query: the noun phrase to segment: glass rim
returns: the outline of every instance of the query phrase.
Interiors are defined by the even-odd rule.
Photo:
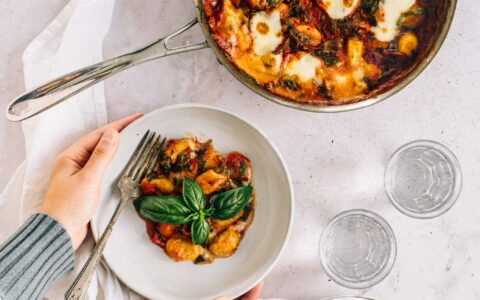
[[[418,219],[429,219],[437,217],[445,213],[452,208],[458,199],[462,188],[462,171],[457,157],[448,147],[438,142],[426,139],[419,139],[407,143],[398,148],[391,156],[385,170],[384,179],[384,186],[387,197],[394,207],[403,214]],[[409,209],[401,205],[401,204],[393,194],[390,182],[391,182],[392,171],[394,165],[406,150],[417,146],[421,146],[435,149],[437,151],[443,156],[444,156],[451,166],[453,173],[454,186],[451,193],[448,195],[446,200],[439,207],[427,212],[417,212]]]
[[[370,298],[355,296],[333,296],[335,297],[330,297],[320,298],[320,300],[375,300],[371,298]]]
[[[396,238],[392,228],[385,219],[376,213],[365,209],[349,209],[338,214],[330,220],[322,234],[320,241],[319,250],[320,259],[322,267],[328,277],[338,284],[344,287],[354,289],[363,289],[371,287],[381,282],[390,274],[397,256],[397,247]],[[351,216],[353,215],[359,215],[368,217],[379,224],[384,230],[390,243],[390,249],[387,260],[379,272],[372,277],[366,280],[356,281],[348,280],[336,274],[326,262],[326,255],[323,247],[325,244],[327,234],[338,221],[345,217]]]

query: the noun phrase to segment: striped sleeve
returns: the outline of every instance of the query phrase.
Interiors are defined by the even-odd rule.
[[[35,214],[29,218],[25,224],[0,247],[0,299],[6,300],[15,299],[38,299],[42,297],[51,285],[59,279],[72,271],[74,267],[74,254],[70,238],[68,234],[59,222],[44,214]]]

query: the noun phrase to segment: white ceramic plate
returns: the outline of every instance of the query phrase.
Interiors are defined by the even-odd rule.
[[[213,264],[203,265],[195,265],[190,262],[175,263],[165,255],[162,249],[150,242],[146,233],[144,222],[138,217],[132,205],[127,204],[118,221],[103,253],[104,258],[110,267],[123,282],[138,293],[150,299],[212,299],[222,295],[236,297],[245,292],[261,280],[271,270],[281,254],[289,235],[293,217],[293,191],[290,178],[285,165],[277,149],[262,132],[246,121],[224,110],[202,105],[187,104],[166,107],[152,112],[139,119],[122,131],[120,147],[106,174],[103,184],[99,208],[91,223],[95,239],[99,236],[106,226],[117,204],[119,193],[116,185],[121,172],[141,137],[147,129],[155,130],[168,138],[196,135],[201,141],[212,138],[216,149],[225,154],[236,149],[251,159],[254,176],[253,181],[256,191],[257,206],[254,222],[248,230],[237,251],[232,257],[225,259],[217,259]]]

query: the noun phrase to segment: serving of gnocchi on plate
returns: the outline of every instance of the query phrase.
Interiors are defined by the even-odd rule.
[[[195,138],[179,138],[168,140],[155,170],[141,181],[141,188],[143,196],[135,201],[135,206],[141,218],[145,221],[147,234],[151,242],[161,247],[169,257],[176,261],[192,261],[196,264],[212,263],[218,257],[225,258],[234,254],[247,230],[253,221],[255,208],[255,195],[252,185],[252,169],[250,159],[235,150],[224,156],[214,148],[212,139],[202,144]]]
[[[155,131],[168,138],[164,143],[157,167],[139,183],[143,194],[123,209],[103,253],[104,260],[119,279],[138,294],[150,299],[208,300],[223,296],[238,297],[250,289],[266,276],[280,258],[291,231],[294,212],[294,201],[292,183],[285,164],[278,150],[263,132],[247,121],[227,111],[209,106],[190,103],[165,107],[151,112],[134,122],[121,132],[119,149],[105,175],[98,209],[91,222],[94,239],[101,235],[118,203],[120,195],[117,187],[118,179],[139,142],[147,130]]]

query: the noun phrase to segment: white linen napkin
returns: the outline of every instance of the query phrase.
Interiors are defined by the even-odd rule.
[[[26,159],[20,166],[0,197],[0,211],[3,215],[0,219],[0,242],[2,242],[32,214],[38,211],[57,154],[80,136],[107,123],[107,116],[103,84],[98,85],[35,117],[23,122],[23,129],[25,137]],[[102,49],[103,40],[109,29],[115,0],[71,0],[46,29],[32,41],[23,54],[24,70],[26,89],[30,89],[52,78],[103,60]],[[138,299],[139,297],[122,285],[106,267],[100,266],[94,275],[87,299]],[[66,290],[77,274],[72,274],[52,288],[46,295],[46,299],[63,299]],[[94,245],[90,235],[87,240],[76,252],[76,273],[80,270]]]

